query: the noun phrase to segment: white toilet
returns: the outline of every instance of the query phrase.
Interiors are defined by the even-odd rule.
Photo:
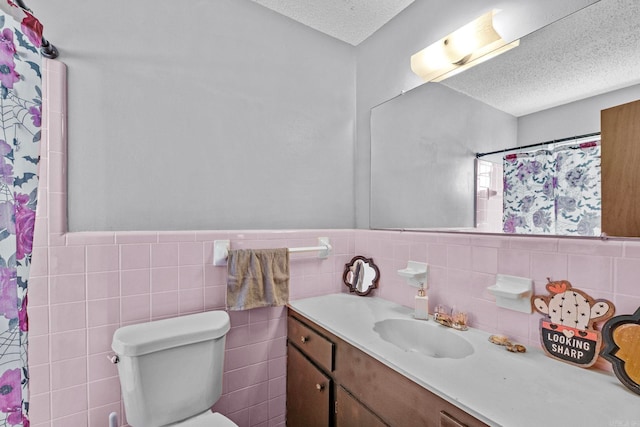
[[[193,427],[238,426],[219,413],[215,413],[209,410],[222,394],[225,337],[230,328],[229,315],[223,311],[211,311],[196,314],[122,327],[113,334],[112,348],[117,356],[117,363],[127,421],[133,427]]]

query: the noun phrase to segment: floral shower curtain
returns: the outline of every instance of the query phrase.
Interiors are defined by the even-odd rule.
[[[39,49],[42,38],[42,26],[36,18],[16,6],[9,0],[0,0],[0,7],[0,426],[28,426],[28,386],[29,378],[27,360],[27,286],[31,261],[37,196],[39,149],[42,106],[41,79],[41,57]]]
[[[555,149],[509,155],[504,157],[504,191],[503,230],[507,233],[530,234],[544,234],[596,236],[601,234],[601,211],[600,142],[589,142],[583,144],[559,147]]]

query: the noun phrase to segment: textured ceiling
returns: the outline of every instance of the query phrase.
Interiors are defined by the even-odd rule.
[[[599,94],[640,83],[640,0],[601,0],[596,3],[523,38],[519,47],[442,82],[452,88],[516,116],[520,116]]]
[[[516,116],[520,116],[632,85],[640,83],[640,0],[601,0],[555,23],[541,29],[523,38],[519,47],[442,82],[452,88]],[[257,3],[324,33],[353,45],[358,45],[415,0],[251,0]]]
[[[359,44],[412,3],[415,0],[251,0],[319,31],[355,46]]]

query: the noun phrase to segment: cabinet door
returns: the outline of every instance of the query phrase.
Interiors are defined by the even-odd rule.
[[[384,427],[388,425],[382,421],[367,408],[358,401],[340,385],[337,389],[336,406],[335,410],[336,414],[336,427]]]
[[[640,162],[640,101],[636,101],[601,111],[601,133],[602,143],[601,147],[602,203],[602,231],[611,236],[640,237],[640,170],[638,166]]]
[[[298,350],[293,345],[288,345],[287,358],[287,426],[292,427],[329,427],[331,408],[331,379],[315,366]]]

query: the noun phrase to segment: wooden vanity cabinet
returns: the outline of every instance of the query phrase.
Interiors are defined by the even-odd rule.
[[[333,385],[332,378],[327,374],[333,370],[334,352],[334,344],[330,341],[303,323],[289,316],[288,321],[287,372],[287,426],[324,427],[332,425],[331,415],[334,411]]]
[[[431,427],[479,427],[485,424],[370,356],[315,324],[293,310],[289,310],[288,325],[287,400],[287,426],[292,427],[325,426],[338,427],[426,426]],[[327,385],[326,390],[319,387],[320,382]]]

